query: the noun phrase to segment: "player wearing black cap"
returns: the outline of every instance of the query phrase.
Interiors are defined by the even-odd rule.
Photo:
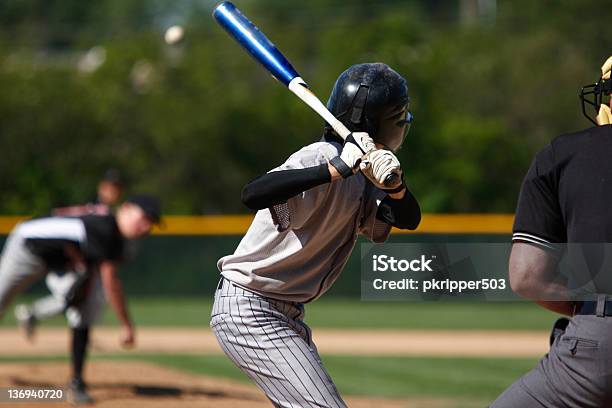
[[[596,264],[602,265],[601,246],[596,243],[612,243],[612,167],[609,160],[612,155],[612,117],[609,98],[612,88],[610,77],[612,57],[603,64],[601,78],[594,84],[583,88],[581,95],[584,115],[597,126],[578,132],[559,136],[535,156],[524,180],[519,197],[513,234],[513,243],[509,266],[509,280],[514,291],[548,309],[572,317],[559,319],[552,330],[550,351],[535,368],[517,381],[492,404],[491,408],[571,408],[612,407],[612,301],[608,277],[604,282],[591,279]],[[563,255],[571,259],[576,252],[587,256],[584,268],[575,270],[576,277],[582,280],[586,274],[590,282],[584,286],[573,284],[572,279],[560,279],[556,266]],[[566,252],[559,243],[568,243]],[[590,257],[589,252],[597,253],[597,259]],[[602,275],[609,276],[610,270],[605,270]]]
[[[86,203],[82,205],[74,205],[66,207],[55,208],[51,215],[60,216],[79,216],[87,214],[95,214],[104,215],[109,214],[120,201],[124,192],[126,182],[124,177],[118,169],[110,168],[104,174],[97,185],[96,196]]]
[[[45,276],[49,270],[58,271],[73,271],[79,278],[79,283],[67,295],[67,306],[78,306],[87,292],[82,286],[94,283],[98,279],[103,286],[108,299],[123,326],[121,341],[124,346],[131,346],[134,341],[134,330],[126,308],[120,281],[116,272],[116,264],[123,259],[125,240],[137,239],[149,234],[153,225],[160,222],[160,207],[157,199],[147,195],[138,195],[130,198],[119,207],[115,215],[86,215],[78,217],[48,217],[35,219],[18,224],[13,230],[6,241],[0,260],[0,318],[15,295],[27,289],[31,284]],[[86,392],[82,376],[83,367],[88,341],[88,331],[73,336],[72,353],[73,372],[70,388],[74,402],[88,402],[92,400]],[[87,320],[86,311],[80,310],[81,314],[80,319]]]
[[[69,324],[73,331],[73,337],[85,337],[88,330],[89,322],[94,321],[105,303],[103,289],[97,282],[81,282],[85,276],[80,276],[74,271],[56,273],[50,270],[45,279],[46,284],[51,294],[36,300],[29,305],[20,304],[15,307],[15,316],[29,341],[33,341],[36,325],[41,321],[66,312]],[[124,178],[118,170],[112,168],[106,171],[97,185],[97,193],[95,198],[85,204],[56,208],[50,213],[54,216],[110,215],[121,200],[125,184]],[[75,313],[75,308],[68,305],[66,297],[68,293],[77,294],[87,286],[87,294],[86,301],[80,303],[78,313]],[[90,274],[85,274],[89,280]]]

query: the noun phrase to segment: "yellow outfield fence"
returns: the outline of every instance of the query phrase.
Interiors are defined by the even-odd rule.
[[[511,234],[514,214],[423,214],[421,223],[417,231],[410,231],[394,229],[393,233],[400,234]],[[163,227],[155,229],[154,235],[240,235],[245,233],[253,219],[253,215],[221,215],[181,216],[168,215],[163,217]],[[18,222],[27,219],[27,216],[0,216],[0,235],[7,235]]]

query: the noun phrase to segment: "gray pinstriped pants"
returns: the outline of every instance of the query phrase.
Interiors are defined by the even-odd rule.
[[[297,408],[307,407],[346,408],[345,404],[324,367],[312,339],[310,328],[303,321],[304,309],[302,304],[271,299],[245,290],[222,278],[215,295],[210,325],[225,354],[263,390],[266,395],[276,407]]]

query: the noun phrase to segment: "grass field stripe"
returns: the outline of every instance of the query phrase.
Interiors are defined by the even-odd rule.
[[[511,234],[514,217],[513,214],[426,214],[422,216],[421,224],[416,231],[393,229],[392,234]],[[243,235],[247,230],[253,219],[253,215],[216,215],[194,216],[181,216],[169,215],[163,217],[164,227],[153,230],[155,235],[201,236],[206,235],[216,236],[231,235]],[[18,222],[30,218],[26,216],[0,216],[0,235],[7,235]]]

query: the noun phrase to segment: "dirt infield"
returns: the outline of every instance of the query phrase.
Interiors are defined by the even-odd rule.
[[[141,407],[164,408],[210,407],[255,408],[271,406],[260,391],[252,386],[230,380],[192,374],[139,361],[92,361],[87,367],[87,378],[91,385],[91,392],[100,407],[129,408]],[[473,357],[532,357],[544,355],[547,348],[547,334],[542,332],[465,331],[316,330],[315,339],[322,354],[348,355],[382,355]],[[222,352],[209,329],[161,328],[146,327],[139,330],[136,352],[159,353],[203,353],[216,354]],[[62,387],[68,376],[68,366],[64,362],[0,364],[0,387]],[[39,331],[35,344],[28,344],[18,329],[0,329],[0,356],[29,356],[67,354],[68,330],[64,328],[45,328]],[[446,408],[479,406],[483,404],[445,399],[413,399],[409,400],[379,399],[349,396],[346,400],[350,407],[365,408]],[[123,352],[118,345],[119,331],[115,328],[102,327],[95,330],[93,336],[93,354],[103,355]],[[43,406],[35,403],[4,404],[0,402],[0,408],[11,406],[26,408]],[[64,407],[70,405],[64,403],[44,403],[45,407]]]
[[[188,408],[192,407],[239,408],[269,408],[271,405],[255,387],[236,382],[195,375],[142,362],[113,362],[95,361],[88,366],[87,377],[90,383],[90,391],[96,402],[95,407],[130,408],[145,407],[152,408]],[[47,363],[43,364],[0,364],[0,387],[55,387],[63,387],[68,371],[67,365],[63,363]],[[455,405],[456,401],[441,399],[396,400],[349,397],[345,399],[350,407],[361,408],[448,408]],[[21,408],[33,408],[42,406],[50,408],[71,406],[67,402],[55,403],[25,403],[13,404],[0,402],[0,407],[17,406]]]
[[[397,330],[329,330],[319,329],[314,332],[314,339],[321,354],[354,355],[432,356],[459,357],[538,357],[546,353],[548,348],[548,335],[544,332],[474,331],[419,331]],[[220,353],[221,351],[211,331],[206,329],[160,328],[145,327],[137,332],[137,352],[172,353]],[[45,328],[39,331],[36,343],[28,344],[17,329],[0,329],[0,337],[2,344],[0,355],[43,355],[66,354],[68,339],[68,331],[63,328]],[[93,330],[93,353],[116,353],[122,351],[118,344],[118,329],[103,327]]]

